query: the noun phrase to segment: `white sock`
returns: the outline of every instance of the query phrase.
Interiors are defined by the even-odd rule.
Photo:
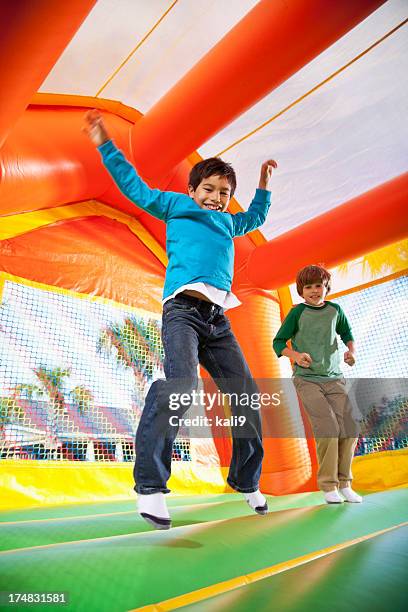
[[[325,501],[329,504],[342,503],[343,499],[339,494],[336,488],[334,490],[326,492],[323,492]]]
[[[341,487],[340,492],[346,501],[350,503],[361,503],[362,501],[362,497],[352,490],[352,489],[349,485],[348,487],[342,488]]]
[[[263,506],[266,504],[266,500],[262,493],[258,489],[257,491],[250,493],[244,493],[244,497],[251,507],[251,508],[255,509],[256,507]]]
[[[161,491],[157,493],[149,494],[150,495],[142,494],[138,494],[138,509],[139,513],[146,513],[154,516],[159,518],[163,518],[167,519],[170,518],[166,503],[165,496]]]

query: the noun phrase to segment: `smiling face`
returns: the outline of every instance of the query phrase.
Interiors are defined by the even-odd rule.
[[[203,178],[195,190],[190,184],[188,187],[188,191],[190,196],[201,209],[223,212],[227,209],[231,194],[231,187],[228,179],[224,176],[212,175],[206,178]]]
[[[307,304],[314,306],[321,306],[324,304],[324,300],[326,296],[328,291],[326,286],[321,282],[315,282],[317,283],[306,284],[303,288],[302,296]]]

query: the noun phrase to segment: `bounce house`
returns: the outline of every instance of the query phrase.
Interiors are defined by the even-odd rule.
[[[211,610],[344,611],[356,606],[361,611],[406,610],[408,545],[407,234],[408,225],[407,110],[408,5],[404,0],[117,0],[24,0],[2,3],[0,135],[0,340],[1,609],[32,605],[41,610],[64,605],[66,610]],[[186,193],[190,168],[204,158],[219,156],[234,166],[239,182],[228,211],[233,214],[248,209],[263,159],[275,158],[279,165],[271,180],[272,205],[263,227],[235,240],[234,292],[242,304],[227,314],[260,390],[278,393],[280,402],[262,411],[265,455],[260,483],[271,511],[258,517],[225,482],[232,451],[230,429],[182,427],[173,447],[170,506],[174,527],[166,532],[152,531],[137,513],[131,473],[136,453],[135,436],[149,385],[164,374],[161,335],[162,292],[167,262],[165,224],[134,205],[118,190],[82,128],[86,111],[98,108],[115,142],[150,187]],[[358,345],[356,365],[343,371],[360,412],[362,427],[353,463],[354,488],[364,496],[363,504],[326,505],[317,489],[317,458],[311,428],[291,380],[291,361],[276,357],[271,343],[282,321],[299,299],[294,284],[297,270],[310,263],[322,263],[332,272],[332,300],[346,310]],[[200,389],[211,388],[207,372],[200,370]],[[219,415],[229,418],[229,405],[218,407]],[[196,414],[206,415],[205,402]]]

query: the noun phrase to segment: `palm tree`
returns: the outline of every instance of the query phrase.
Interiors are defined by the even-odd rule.
[[[144,385],[151,380],[156,370],[160,369],[164,355],[161,339],[159,324],[154,320],[145,321],[134,317],[129,317],[122,323],[118,324],[114,324],[106,328],[101,332],[97,347],[97,353],[105,352],[109,354],[116,348],[116,359],[119,364],[132,369],[137,382]]]
[[[5,427],[14,420],[21,421],[24,417],[24,413],[15,396],[11,396],[7,397],[0,397],[0,437],[3,438],[4,434]]]
[[[0,434],[2,434],[6,425],[16,419],[22,420],[26,417],[20,402],[23,398],[31,401],[37,396],[48,396],[46,417],[53,444],[51,450],[57,451],[58,446],[57,433],[57,417],[69,416],[65,408],[64,388],[64,380],[72,374],[70,368],[49,368],[42,366],[33,370],[39,381],[39,385],[22,383],[14,386],[11,397],[0,398]],[[94,400],[92,392],[83,385],[78,385],[69,392],[80,414],[84,414],[93,408]],[[67,422],[61,425],[66,426]]]
[[[37,385],[31,384],[17,384],[13,389],[13,397],[20,399],[23,394],[28,398],[26,399],[32,400],[34,395],[44,395],[44,390]]]
[[[3,433],[5,426],[10,422],[11,418],[10,414],[12,409],[13,403],[13,398],[9,397],[2,397],[0,400],[0,432]]]
[[[34,370],[34,372],[41,383],[43,388],[49,396],[51,406],[54,412],[58,415],[64,414],[64,409],[65,403],[63,391],[63,384],[64,378],[69,377],[71,373],[70,369],[64,369],[60,368],[50,369],[41,366],[40,368]]]
[[[92,392],[87,388],[83,385],[79,385],[70,391],[70,394],[77,409],[80,414],[83,415],[93,409],[94,403],[94,398]]]
[[[408,250],[407,241],[404,240],[382,248],[364,255],[361,259],[364,274],[368,271],[374,277],[382,273],[387,274],[391,274],[397,272],[406,268],[406,264],[408,257]],[[337,267],[342,274],[347,274],[349,267],[349,263],[344,263]]]
[[[23,399],[23,395],[27,399],[31,401],[35,396],[44,396],[44,390],[37,385],[33,384],[27,384],[21,383],[16,385],[12,389],[12,395],[10,399],[13,405],[12,416],[18,418],[16,419],[20,421],[24,421],[25,416],[24,409],[21,405],[20,401]]]

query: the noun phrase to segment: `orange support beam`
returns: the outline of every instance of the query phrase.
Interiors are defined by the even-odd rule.
[[[266,289],[275,289],[294,282],[297,270],[308,264],[321,262],[330,267],[352,260],[366,253],[405,238],[408,233],[407,203],[408,199],[408,172],[389,181],[282,235],[261,246],[256,247],[249,258],[246,269],[242,273],[249,277],[254,286]]]
[[[0,103],[0,148],[4,142],[10,130],[23,112],[51,69],[97,0],[71,0],[67,2],[57,2],[53,0],[18,0],[14,2],[2,2],[0,9],[0,22],[2,26],[0,41],[0,56],[1,60],[0,83],[1,98]]]
[[[383,4],[385,0],[346,0],[335,2],[324,0],[262,0],[172,88],[132,129],[132,148],[135,162],[142,173],[152,179],[164,175],[212,136],[300,69]]]
[[[101,200],[103,195],[108,189],[114,191],[113,183],[101,162],[99,153],[89,139],[81,130],[86,109],[74,108],[29,109],[25,111],[1,149],[0,214],[10,214],[41,209],[94,198]],[[129,158],[130,152],[127,144],[131,123],[108,112],[106,119],[109,130],[118,145]],[[142,211],[136,207],[116,189],[112,202],[117,208],[135,216],[140,215]],[[105,203],[112,203],[105,198]]]

